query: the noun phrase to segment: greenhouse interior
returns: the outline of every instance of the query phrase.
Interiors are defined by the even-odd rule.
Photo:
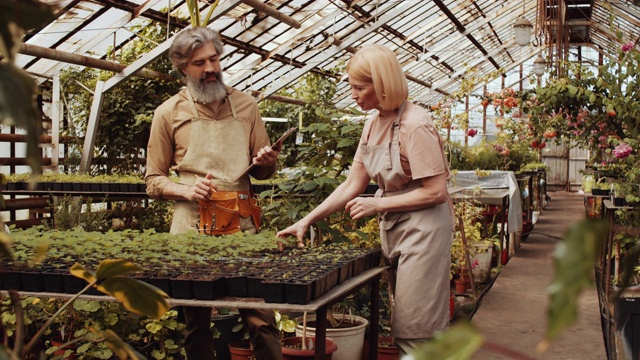
[[[585,359],[640,360],[640,43],[640,0],[0,0],[0,269],[0,359],[341,359]]]

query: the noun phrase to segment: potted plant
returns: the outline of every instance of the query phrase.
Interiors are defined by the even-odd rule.
[[[610,191],[613,185],[602,180],[606,179],[602,176],[595,184],[592,189],[592,195],[601,196],[608,196],[610,195]]]
[[[245,339],[231,342],[228,345],[231,360],[244,360],[255,359],[255,355],[253,350],[252,345],[248,339],[248,334],[245,330]],[[290,334],[294,333],[296,323],[288,317],[288,315],[283,314],[276,310],[274,312],[276,326],[280,332],[281,338],[283,338]],[[237,317],[238,324],[232,328],[232,332],[239,332],[243,330],[244,326],[240,318]],[[285,346],[286,337],[283,341],[283,349]],[[291,347],[294,347],[294,344],[287,344]],[[283,356],[285,351],[283,350]],[[219,356],[218,359],[222,359]]]
[[[335,316],[332,320],[333,314],[327,311],[328,321],[326,332],[326,336],[335,342],[337,349],[334,355],[334,359],[342,360],[353,359],[359,359],[363,349],[365,330],[368,323],[367,319],[358,316],[342,314]],[[307,316],[305,312],[305,316],[296,318],[297,324],[295,328],[296,336],[301,337],[308,335],[314,338],[316,328],[314,327],[316,318],[316,314]]]
[[[397,346],[393,337],[389,336],[380,336],[378,342],[378,360],[398,360],[400,355],[399,354],[399,350]]]
[[[315,337],[292,337],[281,340],[283,341],[282,348],[283,360],[313,360],[315,357]],[[325,348],[324,359],[330,360],[333,359],[333,355],[338,349],[338,347],[334,341],[328,338],[327,337]]]

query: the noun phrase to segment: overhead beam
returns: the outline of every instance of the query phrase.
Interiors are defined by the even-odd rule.
[[[93,37],[83,44],[73,53],[77,54],[84,54],[88,52],[103,41],[114,34],[118,30],[125,25],[136,18],[139,14],[143,13],[162,0],[150,0],[134,9],[128,14],[126,14],[118,19],[107,29],[103,31],[99,34]],[[58,63],[48,68],[44,69],[38,72],[55,75],[65,64]]]
[[[79,65],[115,72],[119,72],[124,70],[126,66],[121,64],[109,61],[71,53],[30,44],[21,43],[19,53],[27,55]],[[131,74],[133,75],[148,78],[156,78],[168,81],[174,80],[173,76],[151,70],[141,68]]]
[[[265,92],[265,96],[273,94],[291,83],[321,63],[337,55],[348,47],[353,45],[367,35],[377,30],[389,21],[399,16],[406,10],[407,3],[402,3],[398,5],[393,5],[392,9],[383,15],[375,22],[366,27],[355,32],[341,43],[341,45],[333,47],[324,51],[320,57],[320,59],[316,59],[302,68],[294,70],[286,77],[281,78],[269,87]],[[416,4],[409,4],[410,6]]]
[[[447,37],[447,40],[439,42],[437,46],[431,47],[427,46],[428,53],[432,53],[439,54],[455,44],[460,42],[462,38],[474,34],[482,37],[489,33],[489,31],[482,31],[478,33],[478,30],[482,27],[489,24],[490,20],[496,23],[496,19],[503,17],[499,22],[510,20],[512,18],[504,16],[511,13],[515,4],[521,4],[519,0],[516,1],[508,2],[501,10],[494,12],[483,19],[475,21],[465,28],[464,32],[453,33]],[[426,63],[423,65],[418,65],[421,67],[411,69],[412,72],[417,73],[427,72],[426,66],[434,64]],[[527,11],[535,9],[535,1],[525,2],[525,11]],[[447,61],[452,57],[456,55],[455,52],[448,52],[446,56],[441,57],[442,61]]]
[[[442,79],[439,81],[433,84],[432,89],[441,89],[457,81],[462,76],[470,69],[476,67],[483,62],[489,57],[494,55],[502,51],[505,51],[503,47],[491,50],[487,55],[475,59],[464,69],[460,69],[449,78]],[[515,41],[516,40],[512,39],[503,46],[505,47],[515,44]]]
[[[108,91],[121,82],[125,80],[151,62],[166,52],[170,47],[176,35],[174,35],[145,54],[114,76],[106,81],[103,91]],[[225,14],[230,11],[240,3],[243,2],[240,0],[236,0],[232,1],[225,1],[223,6],[217,6],[211,19],[215,19]]]
[[[388,32],[396,37],[400,39],[406,44],[408,44],[421,52],[425,52],[423,46],[416,42],[411,39],[407,39],[407,37],[402,33],[398,31],[389,25],[383,24],[382,29]],[[439,61],[447,69],[452,72],[455,71],[450,65],[443,61],[436,55],[432,54],[431,56],[435,61]],[[373,18],[372,14],[365,11],[362,7],[358,6],[354,6],[353,9],[368,18]]]
[[[466,30],[466,28],[448,8],[441,0],[432,0],[447,16],[454,24],[456,28],[460,33],[464,33]],[[486,59],[493,64],[496,69],[500,69],[500,65],[490,56],[487,56],[488,54],[487,50],[477,41],[472,34],[465,35],[480,52],[485,55]]]
[[[273,7],[258,0],[241,0],[246,4],[259,11],[265,14],[294,28],[298,29],[302,26],[298,21],[280,12]]]
[[[290,49],[296,43],[300,41],[314,31],[319,27],[324,26],[326,21],[332,21],[338,16],[342,14],[342,10],[339,9],[325,15],[321,13],[323,21],[315,21],[305,28],[274,49],[262,55],[260,59],[244,63],[240,66],[241,70],[227,77],[227,83],[235,87],[239,82],[252,72],[254,68],[259,66],[270,59],[277,60],[281,53]],[[307,22],[303,23],[306,25]]]

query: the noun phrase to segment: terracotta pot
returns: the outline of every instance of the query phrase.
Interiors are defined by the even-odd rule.
[[[282,339],[282,348],[283,360],[314,360],[315,349],[308,349],[304,350],[296,348],[302,344],[302,337],[294,337],[290,338]],[[325,350],[325,355],[324,359],[332,359],[332,355],[338,348],[336,344],[330,339],[326,339]],[[315,343],[315,337],[306,337],[307,348],[312,342]]]
[[[458,294],[465,294],[467,289],[467,286],[468,282],[461,278],[462,279],[457,279],[454,281],[455,285],[455,293]]]
[[[230,355],[231,360],[255,360],[256,358],[254,354],[253,349],[251,349],[249,341],[242,341],[232,342],[228,344]]]
[[[399,351],[398,347],[394,343],[392,337],[380,337],[378,341],[378,360],[399,360]]]

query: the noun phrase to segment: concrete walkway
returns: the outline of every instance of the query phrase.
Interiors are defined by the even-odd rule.
[[[562,237],[569,226],[584,218],[585,214],[582,196],[575,193],[561,192],[550,192],[551,199],[547,207],[541,214],[540,218],[533,231],[509,261],[492,286],[482,299],[479,308],[472,318],[472,322],[487,339],[511,349],[517,350],[535,359],[572,360],[600,360],[607,359],[602,332],[597,291],[595,286],[582,294],[579,304],[578,321],[552,342],[550,348],[542,354],[536,353],[536,345],[542,340],[546,325],[548,298],[547,287],[551,283],[554,272],[552,254],[559,240],[549,236]],[[516,359],[483,349],[472,358],[475,360],[487,360]]]

